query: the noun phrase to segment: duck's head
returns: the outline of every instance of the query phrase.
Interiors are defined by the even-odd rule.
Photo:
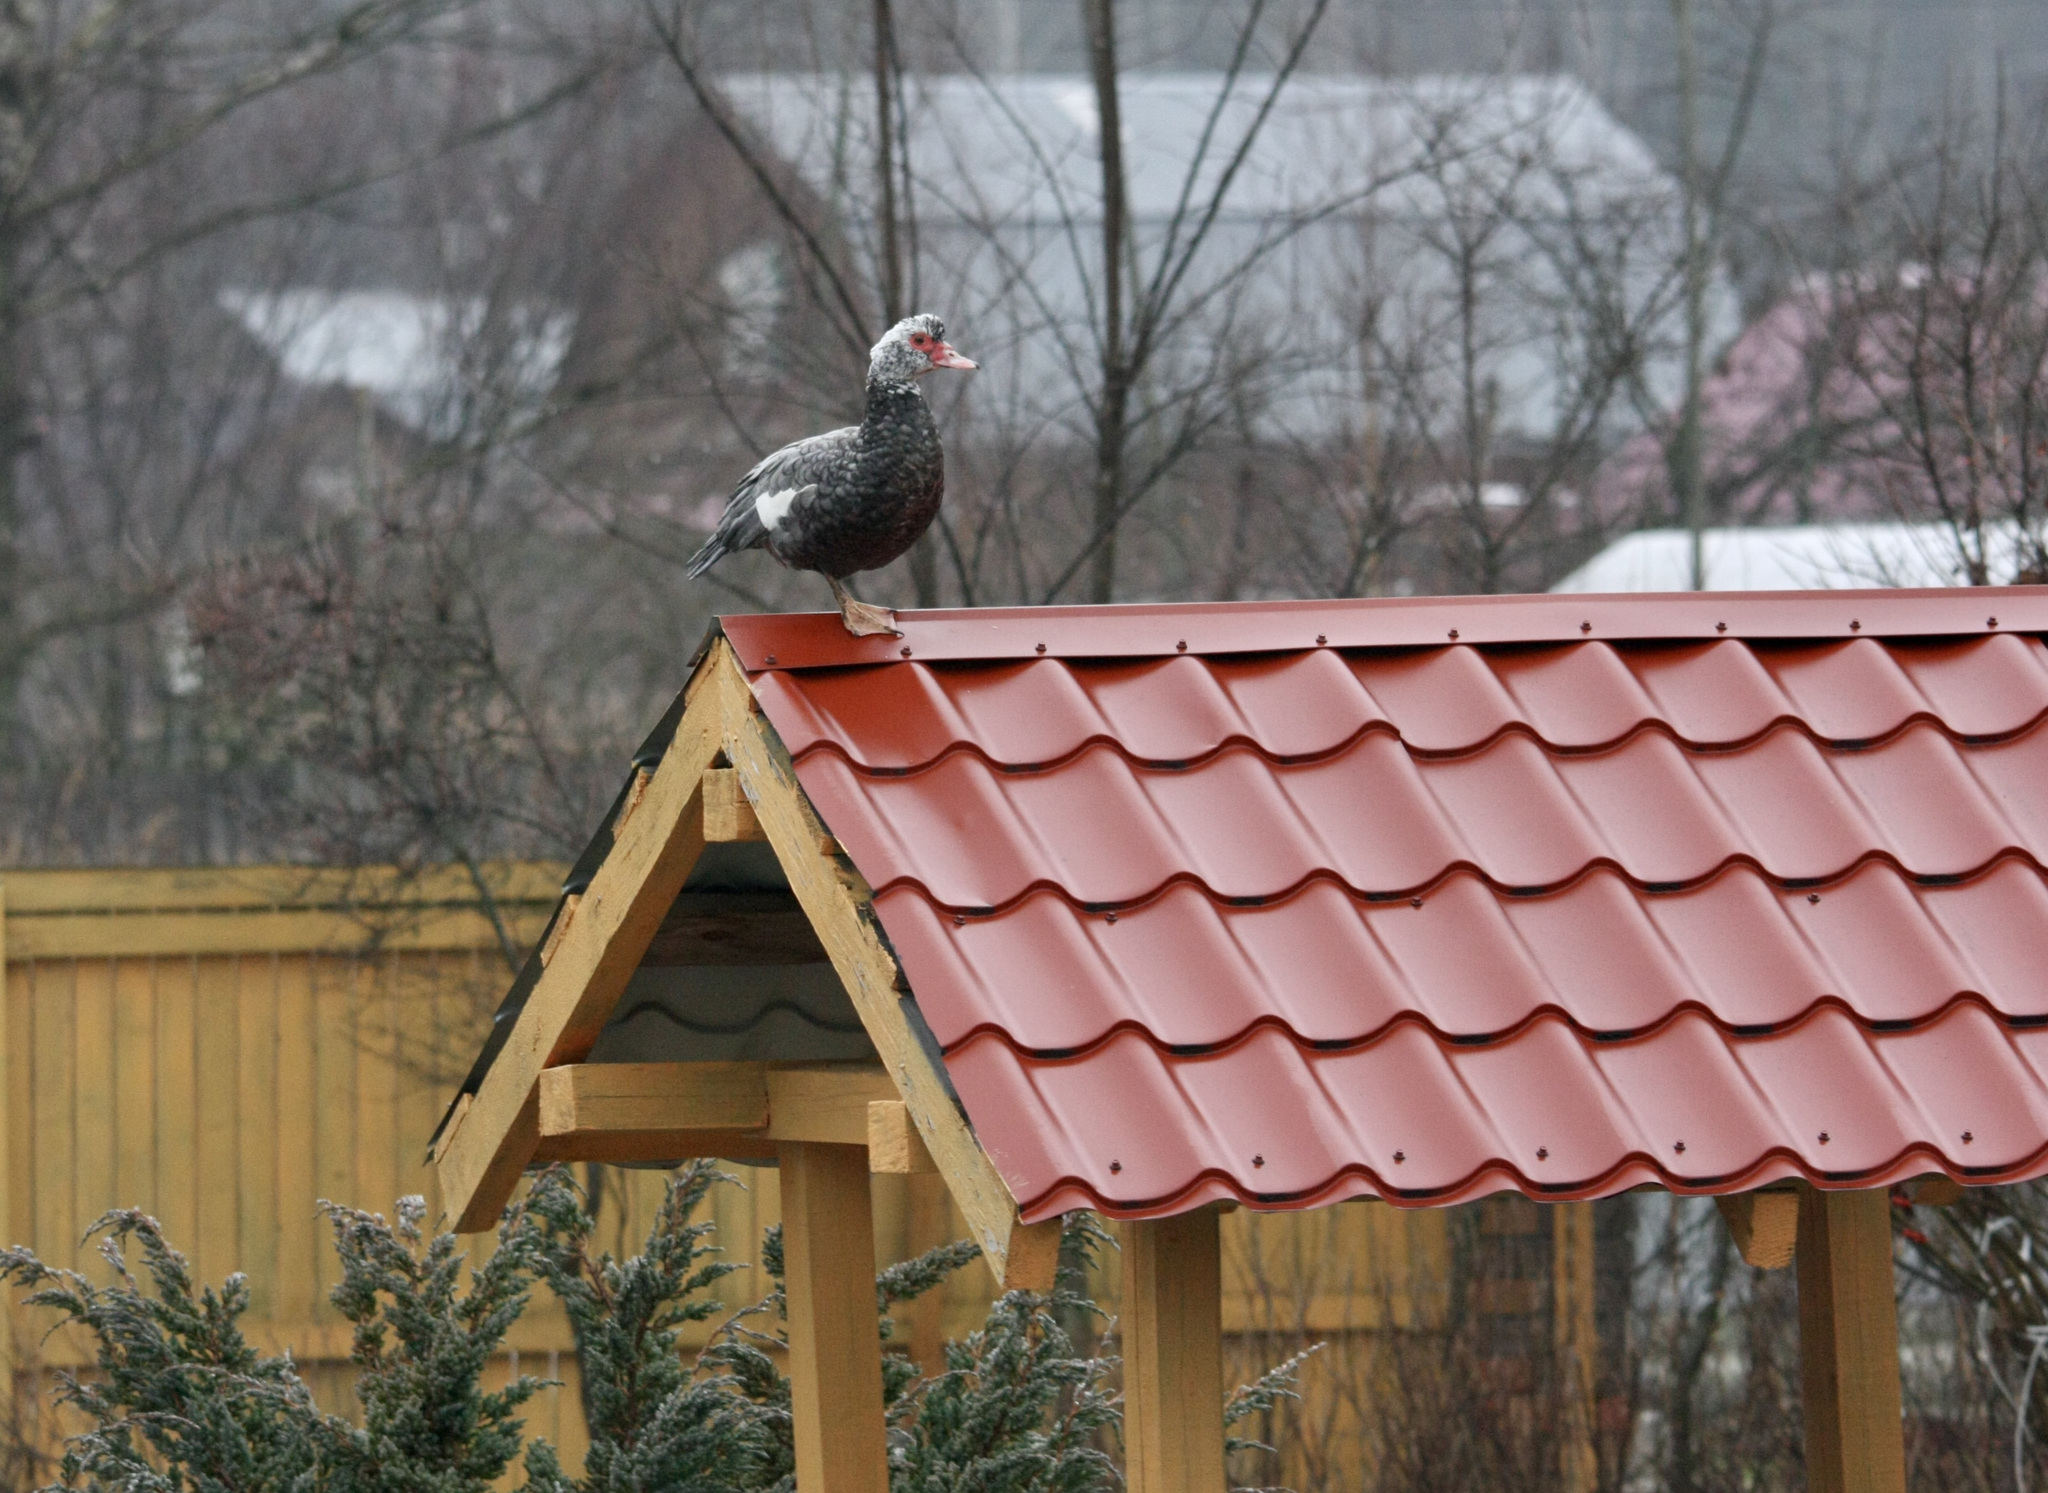
[[[891,328],[871,350],[869,379],[902,383],[911,382],[936,368],[973,370],[979,365],[960,354],[944,340],[944,324],[938,316],[918,313],[904,319]]]

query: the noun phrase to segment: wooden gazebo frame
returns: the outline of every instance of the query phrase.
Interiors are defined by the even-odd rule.
[[[812,809],[729,644],[718,638],[695,671],[673,739],[655,767],[640,770],[612,826],[613,845],[582,893],[564,902],[540,954],[544,967],[475,1093],[458,1100],[433,1152],[445,1202],[463,1232],[492,1227],[528,1166],[553,1160],[632,1161],[695,1155],[777,1158],[786,1244],[789,1356],[800,1493],[887,1493],[869,1174],[935,1171],[942,1176],[998,1282],[1007,1288],[1049,1289],[1058,1254],[1058,1220],[1028,1224],[954,1097],[941,1059],[898,998],[909,986],[872,909],[870,888]],[[880,1065],[775,1063],[590,1064],[584,1061],[707,843],[766,841],[880,1055]],[[1904,1493],[1904,1456],[1888,1191],[1824,1191],[1800,1182],[1719,1199],[1746,1259],[1798,1266],[1809,1487],[1817,1493]],[[1220,1493],[1225,1488],[1219,1213],[1213,1204],[1166,1218],[1123,1221],[1123,1334],[1127,1476],[1134,1493]]]

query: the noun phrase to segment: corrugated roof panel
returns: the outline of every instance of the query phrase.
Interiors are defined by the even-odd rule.
[[[1268,1027],[1223,1050],[1175,1056],[1128,1032],[1077,1060],[1030,1060],[994,1036],[982,1036],[948,1059],[955,1081],[989,1102],[972,1108],[977,1124],[1018,1140],[1004,1173],[1031,1201],[1030,1216],[1073,1205],[1073,1187],[1119,1212],[1166,1212],[1219,1193],[1266,1206],[1311,1205],[1346,1189],[1413,1203],[1446,1203],[1512,1184],[1542,1199],[1594,1195],[1652,1179],[1684,1191],[1734,1190],[1795,1172],[1823,1182],[1875,1185],[1941,1167],[1978,1180],[2008,1180],[2041,1168],[2048,1117],[2040,1075],[2020,1049],[2036,1032],[2011,1033],[1980,1008],[1966,1003],[1911,1034],[1867,1032],[1841,1011],[1824,1007],[1786,1033],[1735,1037],[1697,1014],[1683,1013],[1642,1040],[1597,1044],[1555,1018],[1536,1021],[1510,1041],[1460,1047],[1407,1023],[1362,1049],[1331,1053],[1306,1048]]]
[[[1833,742],[1871,740],[1890,733],[1917,714],[1933,712],[1890,651],[1873,639],[1857,639],[1810,648],[1778,648],[1758,650],[1758,660],[1790,699],[1798,716],[1817,737]]]
[[[1979,640],[1894,648],[1894,657],[1938,715],[1958,735],[1995,735],[2017,730],[2048,712],[2048,651],[2039,638],[2003,633]]]
[[[1730,745],[1756,738],[1776,723],[1796,717],[1792,703],[1758,659],[1756,651],[1742,642],[1732,641],[1635,648],[1623,654],[1627,664],[1657,708],[1658,716],[1680,740],[1697,746]]]
[[[2003,820],[2013,828],[2016,846],[2025,848],[2039,865],[2048,861],[2048,794],[2043,793],[2043,784],[2048,782],[2048,728],[2038,727],[2005,743],[1972,749],[1964,760],[1985,790]]]
[[[2040,610],[2031,594],[1779,598],[1487,600],[908,616],[896,660],[790,619],[755,619],[742,650],[752,665],[789,651],[756,685],[812,799],[861,871],[978,1133],[1032,1217],[1079,1205],[1155,1214],[1226,1196],[1283,1208],[1366,1194],[1436,1204],[1511,1185],[1538,1197],[1588,1196],[1649,1182],[1711,1192],[1802,1174],[1828,1185],[1876,1185],[1934,1167],[1989,1181],[2048,1171],[2048,1002],[2048,650],[2006,629]],[[1484,634],[1489,646],[1418,646],[1433,619]]]
[[[1352,672],[1362,688],[1380,705],[1406,745],[1413,751],[1427,753],[1463,752],[1473,749],[1522,719],[1521,709],[1478,650],[1434,647],[1421,650],[1376,650],[1351,655]]]
[[[2017,858],[2007,858],[1965,886],[1922,894],[1922,903],[1959,958],[1966,959],[1976,975],[1972,989],[1986,998],[1994,1008],[2011,1015],[2048,1015],[2048,978],[2044,978],[2041,929],[2048,928],[2048,884],[2035,866]]]
[[[1486,657],[1493,671],[1516,702],[1518,715],[1540,740],[1560,748],[1589,748],[1618,741],[1642,724],[1659,719],[1655,704],[1618,649],[1605,644],[1582,644],[1503,652]]]
[[[2011,1019],[2048,1019],[2048,986],[2013,927],[2048,914],[2048,887],[2018,861],[1965,886],[1917,888],[1879,861],[1818,893],[1776,888],[1745,866],[1682,893],[1645,893],[1603,868],[1545,897],[1503,895],[1467,873],[1449,877],[1426,898],[1368,901],[1322,879],[1275,903],[1253,907],[1224,905],[1187,882],[1111,918],[1040,890],[1002,914],[955,919],[906,886],[882,895],[877,907],[900,956],[917,966],[920,1005],[939,1042],[949,1048],[993,1030],[1027,1053],[1074,1053],[1128,1026],[1174,1048],[1216,1046],[1269,1022],[1312,1044],[1357,1044],[1405,1017],[1449,1037],[1502,1035],[1551,1010],[1587,1033],[1619,1036],[1643,1032],[1690,1006],[1732,1030],[1763,1031],[1794,1023],[1823,1001],[1839,1001],[1871,1023],[1911,1022],[1959,998],[1976,997]],[[1011,981],[1018,968],[1034,972],[1028,985]]]

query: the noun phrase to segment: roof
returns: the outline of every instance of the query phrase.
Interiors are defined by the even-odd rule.
[[[1902,586],[1935,587],[1967,584],[1957,533],[1949,524],[1881,522],[1717,528],[1704,532],[1705,591],[1856,589]],[[1691,536],[1687,530],[1662,529],[1637,531],[1614,541],[1550,589],[1560,593],[1656,592],[1688,587],[1691,573]],[[2013,580],[2024,558],[2016,524],[1988,525],[1985,537],[1988,569],[2000,582]]]
[[[1364,1196],[1435,1206],[1510,1187],[1542,1199],[1588,1198],[1651,1183],[1684,1192],[1733,1192],[1797,1175],[1824,1186],[1876,1186],[1934,1170],[1984,1184],[2048,1171],[2048,589],[1811,595],[1483,598],[905,614],[903,639],[850,639],[830,616],[727,618],[723,626],[807,796],[860,872],[973,1130],[1030,1222],[1079,1206],[1144,1217],[1223,1199],[1293,1209]]]
[[[566,313],[524,306],[512,310],[492,367],[479,366],[490,311],[483,299],[424,296],[398,291],[335,291],[301,287],[278,292],[222,291],[219,303],[279,360],[286,374],[305,384],[334,384],[365,391],[406,426],[441,439],[457,433],[464,401],[476,396],[479,385],[494,379],[523,406],[537,404],[552,386],[569,343],[573,319]]]
[[[1639,137],[1615,119],[1583,83],[1566,75],[1440,75],[1398,79],[1361,74],[1303,73],[1288,80],[1233,187],[1225,215],[1257,221],[1331,209],[1438,220],[1445,206],[1427,184],[1397,171],[1434,148],[1454,163],[1453,174],[1502,184],[1519,177],[1518,198],[1527,210],[1563,211],[1557,180],[1581,182],[1593,203],[1671,193],[1674,183]],[[957,218],[1052,227],[1100,220],[1096,93],[1086,74],[932,74],[904,78],[908,147],[923,223]],[[1165,221],[1180,203],[1185,175],[1219,97],[1224,100],[1196,196],[1209,192],[1274,85],[1271,73],[1137,72],[1119,80],[1130,209],[1139,224]],[[873,89],[843,75],[787,72],[725,75],[720,89],[752,126],[823,195],[843,193],[849,142],[871,132]],[[1526,155],[1544,154],[1556,176],[1528,173]]]
[[[1629,321],[1669,333],[1668,263],[1681,228],[1677,182],[1581,82],[1562,76],[1433,76],[1403,79],[1315,72],[1290,77],[1249,145],[1215,221],[1190,238],[1187,202],[1197,215],[1268,99],[1271,74],[1134,72],[1120,82],[1128,195],[1139,256],[1149,265],[1173,241],[1188,251],[1172,354],[1152,374],[1167,378],[1175,359],[1205,369],[1223,341],[1243,347],[1284,327],[1286,356],[1261,359],[1259,425],[1289,439],[1326,439],[1348,431],[1376,383],[1359,365],[1358,325],[1368,312],[1388,344],[1440,342],[1460,293],[1445,247],[1447,222],[1478,214],[1502,218],[1487,242],[1478,315],[1502,427],[1538,435],[1553,428],[1574,375],[1561,365],[1554,328],[1526,311],[1572,292],[1559,278],[1557,240],[1613,218],[1610,272]],[[971,407],[1031,412],[1024,424],[1091,441],[1073,371],[1074,348],[1091,345],[1097,311],[1092,237],[1070,230],[1100,219],[1100,171],[1094,91],[1085,75],[923,75],[904,79],[904,130],[922,301],[946,317],[952,336],[982,364]],[[725,75],[720,86],[736,112],[864,244],[872,239],[868,178],[844,162],[872,157],[873,90],[844,75],[761,73]],[[1677,367],[1664,335],[1649,335],[1644,378],[1659,401],[1675,399]],[[1739,307],[1718,273],[1708,303],[1716,346],[1739,330]]]

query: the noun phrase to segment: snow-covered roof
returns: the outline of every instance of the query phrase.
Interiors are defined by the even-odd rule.
[[[1441,208],[1418,182],[1382,180],[1430,150],[1497,179],[1534,158],[1546,168],[1527,182],[1532,194],[1561,178],[1588,183],[1596,195],[1616,199],[1675,188],[1642,141],[1613,117],[1582,82],[1563,76],[1442,76],[1402,79],[1309,73],[1288,80],[1226,202],[1230,216],[1260,220],[1347,204],[1382,216],[1429,215]],[[987,77],[928,75],[905,78],[908,153],[921,213],[1039,223],[1099,221],[1098,125],[1095,89],[1084,75],[1036,74]],[[1138,222],[1162,220],[1172,214],[1213,113],[1212,144],[1194,185],[1196,202],[1211,190],[1272,88],[1271,74],[1241,74],[1227,89],[1223,73],[1134,73],[1124,76],[1120,95],[1130,207]],[[784,73],[728,75],[723,91],[749,125],[826,196],[866,171],[873,105],[872,84],[855,76]]]
[[[1959,586],[1968,582],[1964,553],[1955,530],[1944,524],[1896,522],[1708,529],[1703,535],[1704,590],[1750,591]],[[1584,593],[1670,592],[1691,589],[1691,542],[1688,530],[1641,530],[1617,540],[1550,588],[1555,592]],[[2018,528],[2008,523],[1986,531],[1985,550],[1991,584],[2013,584],[2023,555]]]
[[[339,291],[299,287],[282,291],[223,291],[219,303],[277,358],[285,373],[302,384],[337,385],[367,392],[392,416],[426,435],[445,439],[459,432],[467,403],[492,382],[517,405],[535,403],[551,388],[570,340],[573,318],[562,311],[518,307],[501,339],[485,337],[490,307],[480,298],[447,298],[392,291]]]
[[[1669,398],[1677,385],[1672,267],[1680,239],[1679,190],[1645,146],[1574,79],[1537,76],[1384,78],[1316,73],[1294,77],[1279,94],[1177,284],[1179,321],[1150,378],[1201,381],[1219,366],[1240,369],[1265,392],[1259,425],[1288,439],[1323,440],[1354,430],[1362,404],[1386,379],[1361,365],[1371,357],[1454,379],[1444,327],[1459,302],[1459,262],[1479,278],[1480,377],[1501,428],[1540,437],[1572,403],[1568,383],[1588,353],[1573,344],[1557,305],[1587,285],[1586,267],[1571,257],[1597,245],[1606,317],[1624,303],[1654,396]],[[1029,414],[1017,428],[1062,429],[1085,440],[1086,379],[1100,301],[1100,175],[1095,93],[1081,75],[928,76],[906,78],[903,111],[920,308],[939,312],[982,367],[972,398]],[[1142,284],[1175,244],[1185,250],[1227,165],[1270,96],[1271,76],[1134,72],[1120,93],[1128,190]],[[860,77],[792,73],[729,75],[720,84],[738,116],[847,227],[858,252],[873,253],[873,88]],[[1717,341],[1738,329],[1734,301],[1718,279],[1711,309]],[[1413,342],[1427,349],[1419,358],[1365,350],[1359,329],[1369,322],[1389,344]],[[1409,404],[1449,412],[1464,408],[1454,391],[1436,387]],[[1450,241],[1484,221],[1485,244],[1468,255]],[[1153,390],[1161,406],[1176,406],[1175,392]]]

